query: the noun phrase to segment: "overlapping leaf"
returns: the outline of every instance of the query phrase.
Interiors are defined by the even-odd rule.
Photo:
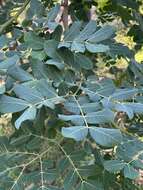
[[[118,146],[117,151],[117,158],[118,156],[119,160],[112,160],[104,161],[104,168],[108,171],[112,173],[117,173],[121,171],[123,171],[125,177],[133,180],[139,177],[139,171],[138,169],[143,167],[142,156],[143,158],[143,151],[142,147],[143,143],[139,141],[135,140],[131,140],[126,142],[125,142],[121,145]],[[129,149],[130,151],[130,152],[128,151]]]
[[[105,52],[109,51],[109,46],[107,45],[103,45],[102,42],[109,39],[113,36],[114,32],[114,29],[110,26],[107,25],[97,30],[97,27],[96,22],[91,20],[83,29],[82,31],[81,28],[82,24],[81,22],[77,22],[73,23],[71,27],[66,32],[63,40],[60,44],[59,47],[66,47],[71,48],[72,51],[81,52],[85,52],[86,48],[89,52],[96,53],[101,52]]]
[[[2,95],[0,99],[0,112],[3,113],[12,113],[19,112],[25,110],[23,114],[18,118],[15,124],[16,127],[19,128],[22,122],[26,120],[34,120],[36,116],[36,109],[40,108],[43,106],[50,107],[48,108],[54,109],[55,104],[57,104],[63,102],[64,99],[61,97],[59,97],[53,87],[50,86],[46,80],[41,80],[39,81],[35,81],[34,83],[28,82],[21,85],[18,84],[14,86],[14,91],[15,93],[18,98],[10,97],[11,96]]]

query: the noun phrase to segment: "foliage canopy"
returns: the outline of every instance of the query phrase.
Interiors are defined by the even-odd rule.
[[[1,76],[0,93],[0,111],[1,115],[11,113],[12,134],[0,136],[0,190],[70,190],[133,190],[141,188],[134,182],[139,176],[139,170],[143,168],[143,143],[141,139],[143,132],[142,128],[143,112],[143,66],[135,61],[134,57],[137,50],[141,48],[142,39],[137,34],[143,34],[143,22],[141,13],[138,12],[142,2],[129,0],[125,2],[121,0],[91,1],[85,1],[79,2],[72,0],[68,10],[71,17],[71,23],[64,28],[64,20],[62,15],[60,19],[58,19],[61,12],[61,5],[54,1],[34,0],[15,0],[11,1],[7,1],[5,5],[0,8],[0,20],[1,24],[0,33],[0,72]],[[119,20],[123,28],[128,27],[128,35],[132,35],[136,44],[133,50],[116,40],[117,28],[113,23]],[[117,59],[125,59],[128,65],[127,68],[121,69],[117,67]],[[97,20],[92,20],[89,16],[89,12],[93,4],[96,8]],[[109,78],[106,72],[104,74],[104,67],[108,68]],[[79,5],[82,11],[75,11]],[[101,74],[100,67],[103,69]]]

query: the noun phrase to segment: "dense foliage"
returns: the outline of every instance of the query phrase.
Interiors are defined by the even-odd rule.
[[[0,190],[74,190],[134,190],[141,189],[135,180],[139,178],[140,170],[143,169],[143,144],[142,140],[143,128],[143,66],[135,61],[135,54],[141,47],[142,39],[139,34],[143,34],[143,24],[142,15],[138,12],[142,2],[130,0],[126,1],[119,0],[91,1],[80,1],[72,0],[68,8],[68,12],[71,17],[69,26],[67,26],[63,17],[68,15],[61,14],[61,5],[54,1],[36,0],[15,0],[11,1],[5,1],[1,7],[0,18],[1,25],[0,30],[0,72],[1,76],[0,91],[0,110],[1,116],[9,113],[11,117],[12,129],[10,134],[5,134],[0,136]],[[122,29],[128,28],[127,34],[132,36],[136,45],[131,49],[116,40],[117,26],[113,26],[119,19]],[[123,59],[127,62],[127,67],[122,69],[117,67],[117,60]],[[93,5],[96,7],[96,21],[91,19],[90,10]],[[62,5],[66,10],[67,6]],[[106,72],[103,68],[107,68]]]

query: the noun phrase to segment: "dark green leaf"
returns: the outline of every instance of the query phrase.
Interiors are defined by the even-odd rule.
[[[91,60],[87,57],[86,56],[79,53],[77,53],[77,55],[76,53],[74,58],[75,60],[75,64],[79,64],[81,68],[85,68],[83,69],[89,70],[93,68],[93,64]]]
[[[129,164],[127,164],[124,168],[124,176],[130,179],[134,179],[133,180],[139,177],[139,173],[134,167]]]
[[[114,173],[114,172],[118,172],[124,168],[126,164],[127,163],[122,162],[124,161],[116,160],[110,160],[108,161],[104,161],[104,168],[108,171]]]
[[[44,41],[43,39],[32,32],[27,32],[29,33],[25,33],[24,38],[25,42],[28,47],[33,49],[34,50],[39,50],[43,49]]]

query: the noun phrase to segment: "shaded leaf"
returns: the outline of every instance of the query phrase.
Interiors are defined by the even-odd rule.
[[[26,45],[34,50],[39,50],[43,49],[44,40],[40,37],[35,34],[36,33],[31,32],[27,32],[27,34],[26,32],[24,36],[24,40],[26,44]]]
[[[139,172],[137,170],[136,171],[134,167],[129,164],[127,164],[124,168],[124,176],[130,179],[134,179],[133,180],[139,177]]]
[[[93,68],[93,64],[91,60],[87,57],[86,56],[79,53],[77,53],[76,55],[75,53],[74,61],[75,59],[75,64],[79,64],[81,68],[85,68],[83,69],[89,70]]]
[[[56,60],[52,59],[50,59],[46,61],[46,64],[50,65],[54,65],[55,66],[59,69],[61,70],[65,67],[64,63],[60,62],[61,61],[54,59]]]
[[[118,172],[124,168],[126,164],[127,163],[122,162],[124,161],[116,160],[107,160],[109,161],[104,161],[104,167],[107,171],[111,172],[115,173],[113,172]]]

